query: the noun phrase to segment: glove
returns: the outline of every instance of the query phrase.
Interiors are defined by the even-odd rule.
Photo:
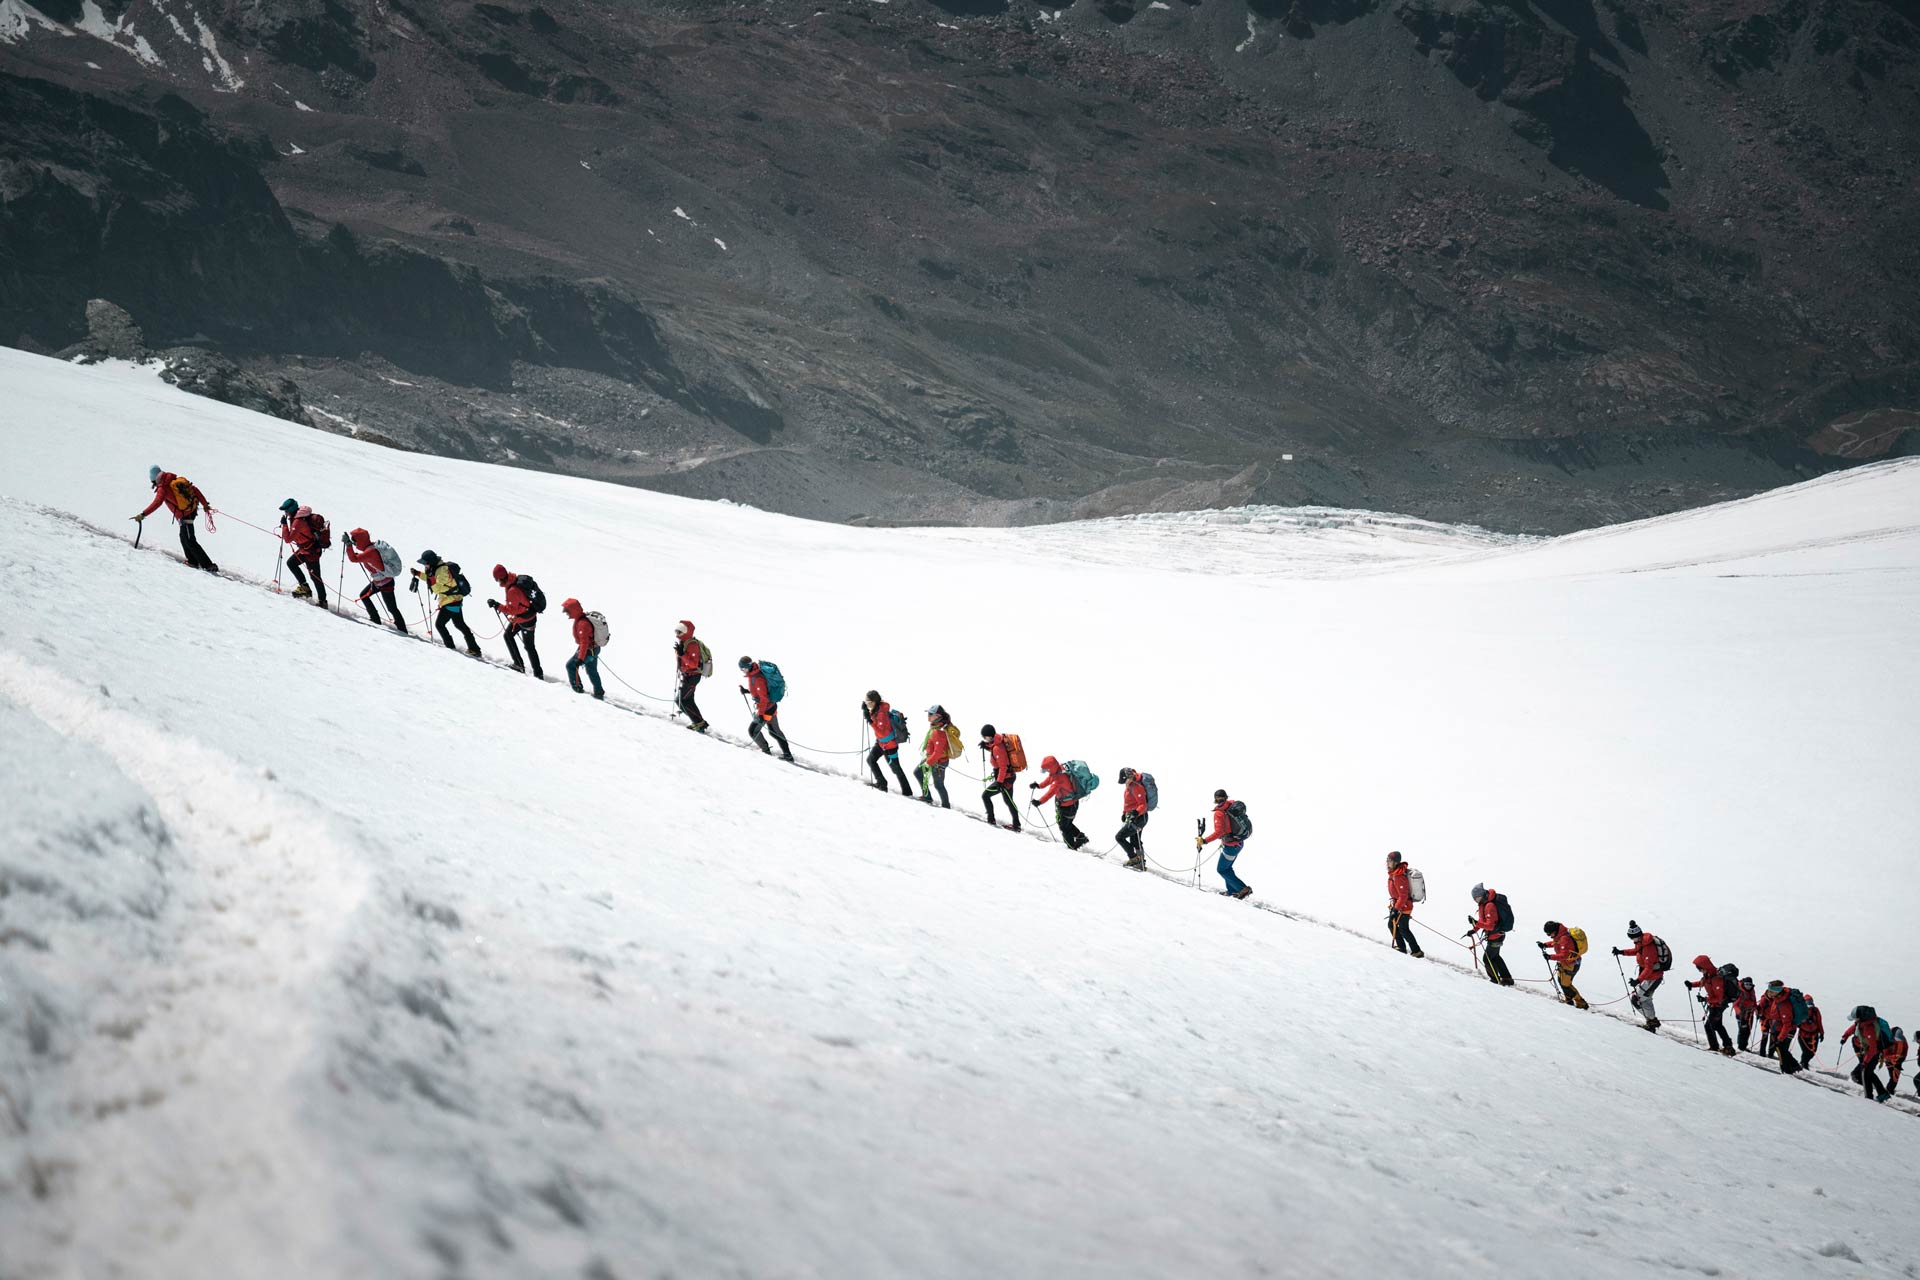
[[[420,580],[417,573],[409,580],[409,591],[418,594],[420,584]]]
[[[1611,953],[1617,957],[1624,953],[1619,948],[1615,947],[1611,949]]]
[[[748,692],[746,687],[743,686],[738,688],[739,693],[745,696]]]
[[[1536,942],[1536,946],[1544,952],[1548,949],[1548,944],[1544,942]]]
[[[143,523],[145,517],[144,513],[131,518],[137,523]]]
[[[1037,790],[1039,785],[1037,782],[1033,782],[1029,784],[1030,786],[1030,790]]]
[[[485,602],[489,608],[497,611],[500,607],[498,600],[489,599]]]

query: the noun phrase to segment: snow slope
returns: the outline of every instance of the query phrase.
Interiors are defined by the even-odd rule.
[[[1629,911],[1674,942],[1813,989],[1832,1018],[1857,999],[1914,1022],[1914,946],[1895,856],[1914,847],[1916,467],[1886,466],[1689,518],[1489,553],[1484,534],[1351,551],[1352,576],[1290,575],[1284,532],[1270,573],[1210,571],[1209,537],[1154,536],[1151,564],[1114,554],[1112,526],[1029,531],[863,531],[375,449],[185,397],[136,370],[80,370],[0,351],[8,398],[0,553],[17,580],[0,623],[0,754],[11,821],[0,854],[1,1044],[0,1271],[33,1275],[241,1275],[852,1275],[1477,1274],[1518,1263],[1594,1274],[1903,1275],[1919,1242],[1899,1176],[1914,1120],[1392,954],[1377,944],[1381,852],[1400,846],[1426,870],[1443,927],[1482,875],[1514,895],[1524,939],[1549,910],[1607,940]],[[764,649],[790,676],[789,733],[818,748],[852,747],[861,690],[1020,730],[1037,753],[1084,755],[1109,782],[1087,806],[1110,831],[1119,763],[1154,769],[1164,791],[1149,850],[1171,866],[1214,784],[1247,797],[1259,828],[1242,866],[1264,899],[1358,925],[1369,938],[1297,922],[876,794],[174,564],[85,527],[124,528],[152,461],[189,473],[223,506],[262,525],[284,495],[482,573],[497,558],[612,618],[611,668],[663,694],[672,619],[693,615],[721,658]],[[271,544],[231,521],[206,542],[230,571],[269,574]],[[1617,994],[1603,953],[1582,977],[1596,1000]],[[723,677],[702,700],[722,728],[736,719]]]

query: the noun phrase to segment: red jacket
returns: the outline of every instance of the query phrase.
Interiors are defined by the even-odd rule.
[[[174,473],[162,472],[155,483],[154,498],[140,514],[141,519],[151,514],[164,503],[176,520],[194,519],[200,506],[211,506],[204,494],[190,481],[184,482],[190,496],[184,503],[174,489],[174,482],[179,478]]]
[[[1882,1053],[1882,1060],[1896,1076],[1907,1058],[1910,1045],[1905,1038],[1894,1038]]]
[[[943,765],[952,759],[952,744],[948,733],[949,719],[941,718],[930,723],[925,742],[924,758],[930,765]]]
[[[1756,1005],[1759,1017],[1763,1026],[1778,1035],[1784,1018],[1786,1028],[1791,1029],[1791,1006],[1785,995],[1784,991],[1778,992],[1768,989],[1759,995]]]
[[[1733,1001],[1737,1016],[1744,1019],[1754,1016],[1757,1009],[1758,1001],[1752,989],[1742,985],[1736,986]]]
[[[1567,928],[1563,924],[1549,945],[1547,952],[1549,958],[1558,964],[1572,964],[1577,962],[1579,957],[1578,947]]]
[[[572,626],[572,635],[576,645],[576,656],[583,661],[592,655],[594,648],[594,626],[591,620],[583,614],[574,619]]]
[[[768,684],[759,664],[755,663],[748,668],[747,673],[748,690],[754,704],[756,713],[765,718],[770,718],[776,713],[776,705],[769,696]]]
[[[515,577],[508,581],[502,603],[502,611],[512,623],[522,626],[529,626],[537,622],[537,615],[534,611],[528,594]]]
[[[1799,1033],[1803,1041],[1816,1046],[1824,1037],[1824,1025],[1823,1018],[1818,1008],[1809,1001],[1807,1020],[1800,1027]]]
[[[897,750],[902,745],[897,739],[892,721],[890,704],[883,699],[869,712],[869,725],[875,736],[876,744],[889,751]]]
[[[1147,792],[1144,784],[1137,774],[1125,786],[1123,796],[1123,816],[1134,815],[1145,815],[1148,811]]]
[[[1878,1022],[1877,1018],[1856,1020],[1843,1034],[1843,1039],[1850,1039],[1855,1050],[1861,1061],[1871,1064],[1877,1061],[1882,1047],[1879,1041]]]
[[[364,547],[357,545],[350,537],[344,545],[345,553],[350,561],[366,568],[374,582],[391,581],[391,576],[386,572],[384,560],[378,549],[369,543]]]
[[[310,518],[295,516],[284,520],[279,532],[283,541],[294,545],[298,553],[303,556],[318,555],[317,534],[312,526]]]
[[[1230,799],[1218,802],[1213,811],[1213,827],[1211,832],[1203,838],[1202,844],[1218,841],[1227,842],[1231,840],[1231,823],[1227,811]]]
[[[1622,954],[1636,957],[1638,964],[1638,971],[1636,981],[1643,982],[1655,980],[1661,976],[1658,967],[1658,941],[1655,935],[1643,932],[1637,942],[1632,946],[1624,950]]]
[[[1012,786],[1015,776],[1011,761],[1011,753],[1004,735],[996,735],[989,744],[989,755],[994,781],[999,787],[1006,788]]]
[[[1706,967],[1696,966],[1702,976],[1700,980],[1687,982],[1686,986],[1701,990],[1710,1009],[1724,1008],[1728,1001],[1728,982],[1718,974],[1717,969],[1709,962]]]
[[[1389,891],[1391,909],[1402,914],[1410,914],[1413,904],[1409,882],[1409,866],[1403,862],[1387,871],[1387,883]]]
[[[1488,941],[1499,941],[1506,935],[1498,930],[1499,913],[1495,893],[1489,889],[1485,899],[1479,906],[1476,922],[1476,926],[1485,936]]]
[[[699,646],[695,639],[694,625],[688,620],[682,620],[681,624],[685,629],[685,635],[676,642],[677,670],[683,676],[689,675],[698,676],[702,665]]]
[[[1043,803],[1051,799],[1064,803],[1073,803],[1077,801],[1073,779],[1059,763],[1055,757],[1049,756],[1042,761],[1042,768],[1046,775],[1042,788],[1034,798],[1036,803]]]

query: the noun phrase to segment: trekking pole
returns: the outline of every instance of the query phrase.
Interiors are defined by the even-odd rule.
[[[344,589],[344,572],[347,558],[343,550],[340,556],[340,564],[337,576],[335,599],[329,607],[330,611],[334,611],[334,606],[340,604]]]
[[[1689,1002],[1690,1022],[1692,1024],[1694,1037],[1697,1043],[1700,1037],[1695,1007],[1695,999],[1690,997]]]
[[[1194,886],[1197,890],[1202,884],[1202,868],[1204,864],[1204,848],[1205,818],[1196,818],[1196,859],[1194,871]]]
[[[135,550],[139,549],[144,530],[144,520],[139,517],[133,517],[133,521],[136,525],[136,534],[133,544]]]

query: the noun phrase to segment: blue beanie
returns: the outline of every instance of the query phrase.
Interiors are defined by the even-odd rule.
[[[162,471],[160,467],[156,465],[150,468],[149,477],[150,484],[157,484]]]

